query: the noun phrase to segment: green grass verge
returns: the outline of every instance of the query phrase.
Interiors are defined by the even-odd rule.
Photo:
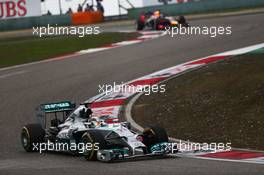
[[[103,45],[112,43],[127,40],[135,37],[139,34],[133,33],[104,33],[99,35],[90,35],[80,38],[77,36],[67,36],[45,37],[40,38],[38,37],[26,37],[10,38],[0,39],[0,67],[5,67],[10,66],[37,61],[54,57],[74,52],[85,49],[98,47]]]
[[[216,143],[226,143],[231,142],[232,147],[264,150],[264,107],[264,49],[260,49],[253,52],[208,65],[199,69],[186,73],[171,80],[166,83],[166,93],[156,93],[149,96],[142,96],[133,107],[132,113],[135,120],[144,127],[153,123],[163,126],[168,130],[169,135],[179,139],[197,142]]]

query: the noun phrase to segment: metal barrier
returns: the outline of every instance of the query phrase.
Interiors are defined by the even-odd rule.
[[[175,4],[165,5],[153,6],[141,8],[130,9],[128,10],[128,14],[129,18],[136,19],[140,14],[144,12],[153,11],[158,9],[160,10],[167,15],[175,16],[180,15],[190,14],[203,13],[219,11],[225,11],[235,9],[239,9],[252,8],[264,6],[264,0],[201,0],[199,1],[193,1],[186,3]]]
[[[6,19],[0,20],[0,31],[10,30],[25,29],[26,29],[39,26],[47,26],[48,24],[53,25],[57,25],[61,26],[66,25],[71,25],[71,16],[69,15],[55,15],[53,16],[48,16],[32,17],[18,18],[10,19]]]
[[[0,20],[0,31],[12,30],[23,29],[28,29],[34,27],[51,25],[52,26],[56,26],[54,25],[61,26],[79,25],[86,24],[91,24],[101,22],[103,21],[103,16],[101,12],[83,12],[79,13],[61,15],[44,16],[34,17],[28,17],[22,18],[6,19]]]
[[[199,1],[192,1],[187,3],[164,5],[147,7],[143,8],[133,8],[128,10],[128,14],[129,18],[136,19],[142,12],[153,11],[159,9],[165,14],[173,16],[189,14],[203,13],[219,11],[225,11],[235,9],[241,9],[259,7],[264,6],[264,0],[201,0]],[[13,19],[6,19],[0,20],[0,31],[10,30],[25,29],[40,26],[47,26],[48,24],[53,25],[64,26],[84,24],[96,23],[102,21],[102,15],[96,15],[96,21],[94,21],[94,15],[74,15],[66,14],[64,15],[43,16],[37,17],[29,17]]]

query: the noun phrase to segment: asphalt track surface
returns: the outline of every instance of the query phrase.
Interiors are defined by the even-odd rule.
[[[0,71],[0,154],[0,175],[17,174],[21,175],[26,174],[54,174],[58,175],[77,174],[180,174],[262,174],[264,171],[264,166],[255,164],[214,161],[186,158],[173,158],[115,163],[108,164],[97,162],[87,162],[81,157],[75,157],[68,155],[46,153],[41,155],[37,153],[28,153],[24,152],[20,144],[20,132],[22,125],[35,121],[34,112],[34,107],[41,103],[63,100],[71,100],[76,102],[80,102],[98,94],[98,85],[127,81],[171,66],[202,57],[263,42],[264,14],[253,15],[237,16],[213,19],[207,19],[193,21],[191,25],[218,26],[227,26],[231,25],[233,32],[231,36],[223,36],[215,38],[211,38],[208,36],[178,36],[173,38],[166,36],[143,43],[70,58],[63,60],[33,65],[12,69]]]

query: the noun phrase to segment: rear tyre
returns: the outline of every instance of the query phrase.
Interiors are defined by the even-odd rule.
[[[186,20],[184,16],[179,16],[179,23],[182,24],[182,25],[186,23]]]
[[[150,126],[152,127],[148,127],[144,129],[143,134],[143,142],[147,147],[149,151],[151,147],[156,144],[164,142],[168,142],[168,136],[166,130],[164,128],[157,126]]]
[[[187,24],[186,18],[184,16],[180,16],[178,22],[179,22],[179,26],[180,25],[183,27],[189,27],[190,26],[188,22]]]
[[[44,142],[45,132],[45,131],[41,126],[40,124],[28,124],[23,127],[21,133],[21,142],[23,147],[25,151],[30,152],[34,152],[39,151],[33,146],[39,146],[40,143]]]
[[[138,20],[137,23],[137,30],[140,31],[144,29],[145,25],[144,23]]]
[[[90,131],[85,133],[84,133],[81,139],[81,143],[85,144],[83,145],[88,145],[89,149],[85,149],[83,154],[86,160],[97,160],[97,151],[100,150],[107,149],[107,144],[105,140],[104,135],[97,131]]]

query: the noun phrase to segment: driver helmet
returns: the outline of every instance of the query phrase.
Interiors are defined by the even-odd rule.
[[[80,118],[89,119],[91,116],[93,112],[92,111],[90,108],[84,108],[80,110],[79,113]]]
[[[155,17],[159,17],[160,15],[160,11],[158,10],[156,12],[155,10],[153,14]]]

